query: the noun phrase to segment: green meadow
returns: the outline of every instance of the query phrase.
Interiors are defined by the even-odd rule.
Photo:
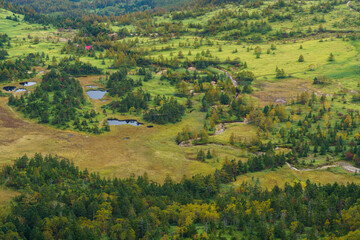
[[[142,36],[136,24],[124,25],[113,21],[109,28],[115,32],[125,28],[133,34],[117,42],[138,40],[134,51],[146,50],[145,59],[178,59],[180,63],[188,60],[192,61],[203,56],[211,60],[216,59],[220,62],[219,66],[234,76],[242,69],[225,62],[228,60],[239,60],[247,64],[247,70],[252,71],[256,78],[252,84],[253,91],[250,96],[256,107],[275,103],[279,98],[289,101],[305,91],[331,95],[344,91],[358,91],[360,42],[328,32],[302,38],[286,39],[255,43],[233,40],[224,40],[224,33],[202,36],[193,28],[189,28],[188,24],[198,23],[205,24],[212,18],[227,10],[243,10],[243,6],[227,5],[212,9],[203,15],[174,22],[169,13],[153,18],[156,24],[181,22],[186,30],[182,35],[164,40],[161,36]],[[0,158],[0,163],[5,164],[14,158],[26,153],[30,155],[39,152],[56,154],[75,160],[80,167],[100,172],[104,176],[114,176],[125,177],[133,173],[140,175],[147,171],[152,179],[162,182],[168,174],[178,181],[185,175],[208,174],[220,168],[225,160],[233,159],[245,161],[253,154],[250,150],[230,145],[229,140],[232,135],[249,140],[258,137],[258,129],[253,123],[225,123],[225,132],[210,136],[208,145],[181,147],[175,143],[175,136],[186,127],[199,131],[203,128],[206,113],[199,111],[203,94],[192,96],[193,111],[188,110],[180,123],[160,125],[147,123],[141,127],[123,126],[111,126],[111,132],[98,136],[40,125],[35,120],[27,120],[6,105],[6,98],[1,98],[1,107],[4,121],[19,121],[26,125],[29,131],[21,131],[21,124],[11,127],[15,133],[12,137],[8,136],[9,130],[2,121],[1,134],[7,144],[0,147],[4,154]],[[6,33],[12,38],[10,47],[6,47],[10,60],[33,52],[44,53],[50,57],[45,66],[38,66],[37,71],[47,71],[47,64],[51,64],[52,57],[56,57],[57,61],[70,55],[61,54],[61,49],[76,36],[77,30],[69,31],[25,22],[22,15],[17,14],[19,22],[5,19],[11,12],[0,10],[0,32]],[[338,170],[295,173],[286,166],[279,170],[248,174],[239,178],[237,182],[258,178],[265,188],[288,181],[311,179],[323,183],[338,181],[358,181],[358,176]],[[154,72],[151,80],[142,83],[141,88],[153,95],[163,95],[176,98],[180,103],[185,103],[188,98],[176,96],[176,86],[160,79],[161,75]],[[102,106],[119,99],[105,95],[104,101],[88,99],[87,109],[95,109],[99,114],[96,119],[100,124],[108,118],[133,119],[144,122],[140,114],[130,113],[120,114],[107,109],[104,113]],[[328,14],[315,14],[318,19],[324,18],[323,28],[329,29],[354,30],[344,23],[351,14],[345,4],[336,7]],[[294,17],[293,21],[272,22],[270,34],[286,29],[296,29],[319,28],[320,23],[302,12]],[[111,68],[115,59],[105,58],[103,64],[101,59],[82,55],[78,56],[81,61],[90,63],[108,73],[117,71]],[[78,78],[84,89],[84,94],[88,90],[87,85],[95,85],[101,88],[105,88],[104,76],[89,76]],[[332,103],[332,108],[342,111],[344,106],[360,109],[357,103],[345,103],[340,97]],[[202,163],[195,158],[200,150],[215,152],[214,156]],[[313,78],[326,75],[332,84],[321,86],[313,85]],[[143,79],[135,73],[140,67],[133,66],[128,69],[133,73],[128,76],[134,80]],[[286,79],[276,79],[275,74],[276,67],[285,70]],[[205,69],[196,69],[200,73],[207,71],[221,73],[217,68],[211,66]],[[266,8],[270,3],[266,2],[260,9],[248,9],[249,14],[258,12]],[[323,165],[326,161],[326,157],[317,157],[314,165]],[[312,2],[307,2],[303,7],[308,12]],[[262,50],[258,59],[255,54],[255,48]],[[334,61],[328,62],[330,53],[334,54]],[[313,160],[313,155],[303,160],[308,163]],[[41,74],[32,80],[40,82]],[[304,59],[303,63],[298,61],[300,54]],[[185,73],[185,67],[175,70]],[[277,123],[278,129],[286,123]],[[346,99],[351,100],[351,94],[347,94]],[[1,82],[1,87],[10,84]],[[189,82],[189,90],[194,86]],[[180,50],[184,56],[179,58]],[[96,56],[100,55],[100,51],[96,51]],[[155,128],[146,128],[152,124]],[[74,139],[66,136],[75,135]],[[265,143],[270,139],[262,139]],[[35,42],[36,36],[40,42]],[[292,107],[286,107],[289,112]],[[43,142],[54,143],[48,145]]]

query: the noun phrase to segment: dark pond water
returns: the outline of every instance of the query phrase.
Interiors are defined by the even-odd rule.
[[[14,86],[6,86],[2,88],[6,91],[9,91],[10,92],[15,90],[17,88]]]
[[[109,119],[107,120],[109,125],[126,125],[139,126],[144,124],[137,122],[139,121],[133,120],[123,120],[113,119]]]
[[[22,92],[26,91],[26,89],[16,89],[15,92]]]
[[[147,128],[153,128],[155,126],[151,125],[148,125]]]
[[[38,83],[34,82],[21,82],[20,85],[27,87],[28,86],[32,86]]]
[[[94,90],[89,90],[91,91],[87,91],[88,96],[92,99],[102,99],[107,92],[108,91]]]

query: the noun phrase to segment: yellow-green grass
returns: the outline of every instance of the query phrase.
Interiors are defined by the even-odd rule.
[[[359,45],[359,41],[346,41],[333,37],[328,37],[320,41],[320,39],[300,39],[295,42],[275,43],[277,48],[269,54],[265,53],[271,44],[245,45],[237,45],[233,42],[229,42],[211,39],[215,45],[211,46],[205,45],[194,49],[195,37],[184,36],[179,39],[173,39],[164,44],[152,39],[151,44],[145,42],[138,47],[150,48],[155,46],[158,50],[149,55],[156,58],[161,55],[165,58],[169,59],[177,56],[179,51],[182,51],[186,58],[195,59],[196,55],[209,50],[213,57],[218,57],[222,62],[228,58],[233,59],[237,58],[247,62],[248,70],[253,71],[257,77],[256,83],[260,83],[264,81],[280,81],[275,78],[275,69],[278,67],[285,70],[286,74],[291,74],[294,78],[305,79],[311,84],[315,76],[325,75],[329,77],[333,80],[333,84],[326,86],[322,86],[320,90],[332,93],[338,91],[343,87],[353,89],[357,87],[358,73]],[[248,47],[253,49],[257,46],[261,47],[262,53],[259,59],[255,57],[254,50],[247,51]],[[331,52],[336,57],[334,62],[327,61]],[[166,51],[160,51],[161,47],[171,46],[173,49]],[[179,47],[179,43],[190,43],[192,46]],[[300,55],[304,56],[305,62],[297,62]],[[228,69],[234,73],[238,69]],[[189,51],[191,51],[191,56],[187,56]],[[222,51],[218,52],[221,44]],[[304,49],[299,49],[301,44]],[[232,53],[236,49],[238,53]],[[315,71],[309,71],[310,67]],[[207,42],[203,41],[204,45]]]
[[[255,126],[241,122],[237,122],[239,123],[229,123],[225,125],[226,127],[225,131],[221,134],[216,135],[212,137],[212,140],[219,143],[224,144],[229,144],[229,141],[232,134],[233,134],[236,139],[242,139],[242,141],[247,140],[245,141],[250,141],[257,136],[256,131],[257,133],[257,130]]]
[[[360,175],[356,175],[346,172],[340,167],[331,168],[328,170],[297,171],[292,170],[287,165],[279,169],[273,171],[269,170],[261,172],[254,173],[250,173],[237,177],[237,181],[231,185],[237,187],[244,182],[252,182],[258,178],[262,187],[266,189],[270,189],[277,185],[280,187],[284,187],[284,183],[286,182],[290,183],[299,182],[305,183],[309,179],[311,182],[325,184],[329,183],[331,184],[336,182],[340,184],[355,183],[360,185]]]
[[[10,201],[15,197],[19,195],[19,192],[13,190],[0,186],[0,219],[2,219],[7,216],[10,211]]]
[[[325,29],[330,30],[336,29],[349,30],[354,30],[358,29],[354,26],[342,26],[341,24],[346,17],[354,17],[354,12],[349,9],[346,5],[346,1],[345,3],[334,7],[334,10],[327,13],[322,13],[307,14],[305,15],[300,13],[294,14],[294,18],[293,21],[286,21],[276,22],[271,24],[273,32],[281,29],[284,30],[291,30],[295,31],[298,29],[305,31],[310,27],[314,30],[317,30],[321,24]],[[307,13],[309,13],[309,8],[315,4],[309,1],[303,7]],[[325,22],[320,23],[312,20],[316,17],[319,20],[324,18]],[[286,9],[287,8],[283,8],[282,13],[288,13]]]
[[[310,8],[315,3],[311,2],[307,2],[302,5],[305,13],[297,13],[293,15],[294,19],[291,21],[289,20],[273,22],[269,22],[272,27],[271,34],[279,30],[295,30],[300,29],[305,30],[310,26],[313,30],[318,29],[320,22],[313,21],[314,17],[318,18],[319,21],[323,17],[325,21],[321,23],[324,28],[329,29],[356,29],[356,27],[346,26],[342,26],[341,24],[345,17],[352,16],[354,13],[347,7],[345,3],[334,7],[334,10],[325,14],[321,13],[309,14]],[[229,4],[217,8],[209,9],[204,15],[193,18],[188,18],[181,21],[177,20],[174,22],[181,22],[186,27],[190,23],[198,23],[205,24],[212,18],[224,10],[239,11],[243,10],[244,5],[233,4]],[[165,14],[167,15],[154,17],[154,21],[158,24],[171,22],[172,17],[171,14]],[[260,12],[274,2],[264,2],[264,4],[257,9],[246,8],[246,10],[250,15],[254,12]],[[136,32],[136,25],[116,26],[111,25],[112,30],[118,30],[123,27],[124,27],[133,32]],[[274,11],[283,14],[288,14],[288,8],[281,8]],[[186,29],[190,32],[196,32],[196,29]],[[221,32],[217,37],[223,36],[225,32]],[[248,20],[249,24],[255,20]],[[230,19],[230,21],[234,21],[236,19]]]
[[[19,193],[19,192],[6,188],[2,187],[0,187],[0,206],[4,206],[5,205],[10,201],[11,201],[11,199],[20,194]]]
[[[220,157],[219,162],[213,161],[202,163],[193,159],[198,147],[180,147],[175,142],[175,135],[188,125],[194,129],[201,129],[205,113],[195,112],[186,115],[181,123],[164,125],[156,125],[152,128],[148,128],[144,125],[139,127],[129,126],[111,126],[111,132],[98,136],[79,132],[60,130],[50,126],[37,124],[36,121],[25,120],[20,115],[6,105],[7,98],[0,98],[0,132],[1,140],[0,149],[1,153],[0,160],[0,165],[9,164],[15,159],[25,154],[32,155],[37,152],[45,154],[55,154],[73,161],[83,169],[87,168],[92,171],[98,171],[104,176],[126,177],[132,173],[140,175],[147,171],[152,180],[161,182],[168,174],[176,180],[180,180],[184,174],[188,176],[200,173],[209,174],[221,165],[222,160],[226,157],[229,159],[241,157],[241,151],[231,149],[227,146],[207,146],[202,148],[215,150]],[[139,118],[139,116],[128,116],[114,115],[120,119],[129,118]],[[128,136],[131,139],[125,140]]]
[[[50,26],[46,26],[46,30],[41,24],[29,24],[23,20],[24,16],[20,14],[15,14],[19,17],[19,22],[6,19],[6,16],[12,16],[13,13],[3,9],[0,9],[0,33],[6,33],[11,39],[11,47],[6,49],[9,54],[9,59],[14,60],[20,56],[26,55],[30,53],[44,53],[50,57],[46,64],[52,64],[52,57],[56,57],[57,61],[65,57],[71,56],[67,54],[61,54],[62,47],[75,36],[76,30],[66,30],[60,31]],[[78,59],[84,62],[89,62],[93,65],[101,69],[106,69],[112,65],[113,60],[109,59],[105,59],[105,65],[102,64],[102,60],[83,56]],[[39,37],[39,43],[34,42],[35,37]],[[99,51],[96,55],[100,55]]]
[[[312,163],[314,167],[321,166],[329,165],[333,163],[335,161],[341,159],[341,157],[339,156],[335,157],[328,155],[319,155],[318,153],[316,157],[314,154],[309,154],[309,156],[305,158],[301,158],[300,160],[300,164],[303,160],[306,165],[308,165],[304,168],[308,168],[309,164]],[[300,166],[301,169],[301,164]]]
[[[171,58],[170,53],[172,53],[173,57],[177,56],[180,49],[188,59],[194,59],[197,53],[201,54],[201,52],[209,49],[214,58],[218,57],[221,61],[225,61],[228,57],[232,59],[238,58],[247,62],[248,70],[253,71],[259,80],[264,80],[265,76],[271,79],[275,80],[275,71],[276,67],[283,68],[287,74],[300,78],[311,79],[315,76],[320,75],[333,75],[337,73],[343,74],[338,78],[347,78],[344,69],[354,67],[357,63],[356,59],[359,54],[351,41],[344,41],[340,39],[328,38],[321,42],[318,40],[304,40],[294,43],[276,44],[277,49],[268,54],[266,52],[270,47],[271,44],[262,44],[243,47],[230,42],[220,41],[216,41],[214,46],[203,46],[198,48],[190,47],[179,47],[179,42],[185,43],[187,38],[193,44],[194,38],[184,37],[180,39],[175,39],[165,44],[157,43],[157,49],[174,44],[176,50],[156,52],[152,52],[152,56],[155,57],[162,55],[166,58]],[[261,57],[257,59],[253,50],[247,51],[247,47],[255,48],[257,46],[261,47],[262,51]],[[335,61],[330,63],[328,60],[330,53],[334,53]],[[304,55],[305,62],[298,62],[299,55]],[[309,71],[309,65],[315,66],[315,71]],[[189,49],[193,55],[187,57]],[[222,51],[218,52],[221,44]],[[301,44],[304,49],[299,49]],[[232,52],[237,49],[237,53]],[[354,74],[354,70],[350,73]]]
[[[284,100],[289,103],[290,101],[306,91],[311,93],[312,92],[324,93],[322,89],[317,89],[309,80],[296,78],[292,78],[288,79],[284,79],[273,81],[275,80],[266,80],[256,81],[252,84],[254,91],[252,95],[256,100],[259,105],[262,106],[275,103],[278,101]]]
[[[6,105],[7,99],[1,97],[1,119],[0,126],[2,137],[0,164],[9,164],[16,158],[26,154],[31,155],[39,151],[45,154],[54,154],[71,159],[82,168],[87,168],[93,171],[98,171],[104,176],[112,176],[125,177],[133,173],[140,175],[147,171],[151,178],[157,181],[162,181],[168,173],[178,181],[184,174],[189,176],[199,173],[207,174],[212,172],[221,165],[222,160],[226,157],[236,159],[239,155],[237,150],[230,150],[225,146],[217,146],[205,147],[215,151],[220,160],[203,163],[195,160],[198,147],[188,148],[179,147],[175,142],[175,135],[187,126],[199,131],[202,127],[202,122],[206,114],[195,111],[186,115],[181,123],[160,126],[156,125],[152,128],[147,128],[147,124],[141,127],[125,126],[112,126],[110,133],[97,136],[79,132],[58,130],[51,126],[37,124],[37,120],[25,120],[20,113],[17,113]],[[99,117],[104,119],[112,117],[120,119],[136,119],[143,122],[141,116],[128,114],[120,114],[107,112],[107,116],[103,115],[101,107],[112,99],[105,94],[106,101],[87,99],[97,111],[101,113]],[[78,78],[85,91],[90,89],[86,85],[96,85],[103,88],[100,79],[105,76],[89,76]],[[157,93],[161,94],[162,90],[155,87],[162,82],[157,78],[145,83],[153,94]],[[166,94],[174,95],[174,87],[168,86],[163,88]],[[130,140],[125,140],[128,136]]]
[[[30,49],[34,49],[45,50],[49,50],[47,46],[43,46],[43,42],[53,43],[57,42],[60,44],[66,42],[68,38],[72,37],[75,34],[71,31],[60,32],[56,29],[46,25],[46,29],[44,29],[44,26],[39,24],[31,24],[23,20],[24,16],[20,14],[16,14],[19,20],[18,22],[6,19],[7,16],[11,16],[14,14],[11,12],[0,8],[0,32],[5,33],[12,38],[11,43],[15,54],[21,52],[28,48],[30,53],[35,51]],[[40,42],[39,44],[34,44],[34,37],[38,37]],[[60,45],[53,45],[54,48]],[[27,38],[30,36],[32,38]]]
[[[49,29],[45,31],[43,26],[39,24],[31,24],[24,21],[23,22],[24,16],[20,14],[16,14],[20,22],[16,22],[11,20],[6,19],[7,15],[13,17],[13,13],[9,11],[2,9],[0,9],[0,32],[3,33],[7,33],[9,37],[26,37],[29,35],[28,34],[36,32],[40,34],[46,32],[56,31],[54,29],[47,27]]]
[[[151,96],[161,95],[162,96],[164,95],[168,97],[175,97],[181,103],[185,103],[186,98],[182,97],[176,97],[176,91],[175,86],[171,85],[169,82],[160,80],[160,76],[154,75],[152,79],[146,82],[142,81],[142,86],[135,88],[138,89],[142,89],[147,92],[151,94]],[[84,95],[88,91],[94,89],[85,86],[91,85],[96,86],[99,88],[105,88],[105,84],[104,80],[106,75],[90,75],[85,77],[79,77],[77,78],[80,82],[84,89]],[[113,100],[118,100],[118,98],[109,96],[107,93],[101,100],[92,100],[86,95],[89,102],[93,104],[97,112],[102,112],[101,106],[105,105],[109,103]],[[135,75],[129,75],[128,77],[133,79],[135,81],[143,78],[143,76]],[[129,115],[127,114],[120,114],[123,115]],[[151,104],[150,107],[154,107]],[[135,117],[139,118],[140,116]]]
[[[82,168],[88,168],[93,171],[99,171],[104,176],[112,176],[125,177],[132,173],[139,175],[148,172],[151,178],[161,182],[168,174],[178,181],[184,174],[189,176],[197,173],[208,174],[221,166],[221,162],[224,158],[244,160],[248,153],[231,147],[215,145],[188,147],[180,147],[175,144],[175,136],[186,126],[199,130],[203,127],[204,113],[196,111],[186,115],[181,123],[159,126],[155,124],[153,128],[126,126],[111,126],[111,132],[100,136],[88,135],[84,133],[58,130],[48,126],[35,124],[37,122],[22,119],[20,114],[14,112],[5,105],[6,99],[2,97],[0,108],[0,143],[0,152],[5,153],[0,155],[0,164],[10,163],[13,159],[26,153],[30,155],[36,152],[56,154],[70,159]],[[253,95],[258,98],[260,104],[272,102],[279,98],[289,99],[306,90],[322,92],[336,92],[344,86],[354,90],[358,80],[356,73],[358,64],[356,60],[359,54],[359,41],[349,42],[336,39],[326,38],[322,43],[315,39],[305,40],[301,39],[296,43],[277,44],[277,49],[274,54],[266,54],[266,50],[270,48],[270,44],[259,44],[263,52],[260,59],[256,59],[253,51],[247,52],[246,47],[257,47],[248,45],[244,48],[234,42],[219,41],[213,38],[214,46],[203,46],[196,49],[192,46],[196,37],[190,36],[185,36],[178,39],[174,39],[165,44],[159,43],[158,39],[152,40],[145,37],[139,37],[140,42],[139,47],[150,48],[155,45],[158,49],[173,44],[175,49],[168,51],[161,51],[151,52],[152,57],[161,55],[170,59],[170,51],[175,57],[181,49],[185,57],[190,49],[192,54],[189,58],[194,59],[197,53],[210,49],[212,55],[223,61],[229,57],[233,59],[237,57],[247,62],[249,69],[255,73],[258,78],[254,83],[255,91]],[[20,25],[14,26],[15,22],[5,19],[7,12],[0,20],[5,23],[0,29],[13,37],[13,47],[8,50],[11,58],[32,52],[44,52],[50,56],[49,64],[53,55],[58,59],[67,56],[60,54],[60,50],[67,40],[73,36],[71,32],[59,33],[55,29],[42,30],[40,25],[29,25],[21,20]],[[232,132],[237,136],[244,136],[248,137],[256,134],[256,130],[253,126],[237,123],[227,125],[227,129],[223,134],[211,137],[210,140],[227,145]],[[175,87],[166,82],[160,81],[158,75],[153,80],[143,83],[143,88],[153,95],[157,94],[171,96],[175,95]],[[328,75],[334,79],[334,85],[319,88],[311,85],[313,77],[319,75]],[[219,159],[210,159],[203,163],[195,160],[197,151],[201,149],[207,151],[208,149],[215,150]],[[295,78],[280,80],[275,80],[274,75],[276,66],[284,68],[287,73],[292,73]],[[110,66],[113,60],[105,59],[106,65],[101,65],[102,60],[88,57],[81,57],[81,61],[88,62],[103,69]],[[99,118],[115,117],[121,119],[135,119],[142,121],[141,116],[128,114],[117,114],[108,112],[106,116],[102,114]],[[99,85],[98,76],[90,76],[85,78],[78,78],[83,85]],[[109,102],[88,99],[97,111],[102,112],[101,106]],[[28,35],[40,37],[40,44],[33,44],[33,40],[26,39]],[[191,43],[192,47],[179,47],[179,43],[187,40]],[[335,56],[335,62],[331,63],[326,61],[331,51]],[[199,18],[205,21],[216,13],[212,12]],[[306,62],[300,63],[296,61],[301,53],[304,57]],[[315,64],[315,71],[307,71],[311,64]],[[267,173],[271,175],[284,169],[273,172],[263,172],[264,180]],[[287,175],[300,178],[295,172]],[[195,108],[199,109],[199,103],[194,101]],[[279,177],[279,184],[287,179]],[[229,69],[233,74],[238,69]],[[109,100],[113,99],[106,95],[104,99]],[[186,98],[177,98],[183,103]],[[136,80],[140,76],[130,76]],[[234,49],[238,50],[237,54],[232,53]],[[303,45],[303,50],[299,49],[299,45]],[[223,51],[218,51],[220,44]]]
[[[122,29],[125,28],[130,32],[134,32],[136,29],[134,25],[118,26],[117,27],[116,23],[114,23],[110,26],[112,31],[117,32]]]
[[[175,86],[170,84],[168,81],[162,81],[160,80],[160,76],[154,75],[152,80],[145,82],[141,83],[144,85],[140,87],[145,90],[151,94],[152,96],[161,95],[174,96],[176,92]],[[132,78],[134,78],[134,76],[129,76]]]

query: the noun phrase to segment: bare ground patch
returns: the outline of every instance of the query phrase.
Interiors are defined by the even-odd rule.
[[[266,81],[258,82],[253,85],[260,90],[255,91],[252,95],[258,99],[260,104],[263,105],[280,103],[284,103],[289,101],[304,92],[314,92],[318,94],[322,94],[319,91],[313,88],[310,80],[300,79],[287,79],[270,82]]]

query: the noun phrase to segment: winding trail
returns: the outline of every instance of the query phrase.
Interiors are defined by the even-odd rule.
[[[236,80],[234,79],[230,73],[222,69],[218,68],[217,69],[223,72],[230,78],[232,82],[235,87],[239,85],[238,84]]]
[[[350,10],[360,13],[360,12],[351,7],[350,3],[352,2],[350,1],[348,1],[347,4],[347,6]]]
[[[338,162],[338,165],[341,166],[344,170],[354,173],[360,173],[360,168],[355,167],[349,163],[347,162]]]
[[[312,169],[298,169],[290,164],[291,163],[286,162],[286,165],[290,167],[292,170],[301,172],[304,171],[311,171],[324,169],[336,167],[340,166],[341,167],[346,171],[353,173],[360,173],[360,168],[357,168],[351,165],[350,163],[346,162],[339,162],[335,164],[331,165],[327,165],[319,167]]]
[[[331,165],[327,165],[311,169],[299,169],[291,165],[290,163],[286,162],[286,165],[292,169],[292,170],[300,172],[309,171],[319,170],[331,168],[341,166],[345,171],[353,173],[359,173],[360,175],[360,168],[355,167],[349,163],[347,162],[341,161],[340,162],[336,162],[336,163]],[[228,123],[221,123],[216,126],[216,129],[214,134],[209,136],[213,136],[221,134],[226,130],[226,124]],[[198,138],[196,139],[191,139],[187,141],[183,141],[178,144],[181,147],[188,147],[195,146],[191,143],[195,140],[200,139]],[[225,146],[230,148],[235,149],[233,146],[225,145],[227,144],[215,143],[210,143],[206,145],[212,145]],[[246,124],[249,122],[245,118],[243,122],[237,122],[239,123]]]

